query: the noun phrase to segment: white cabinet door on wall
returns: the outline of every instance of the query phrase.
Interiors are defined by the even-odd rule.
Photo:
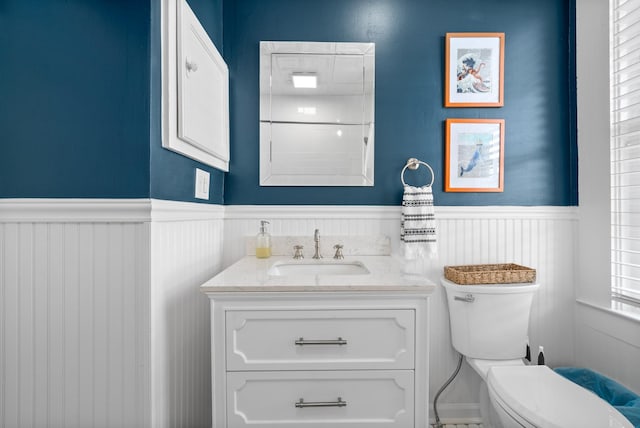
[[[163,132],[162,145],[166,148],[224,171],[228,171],[229,159],[228,79],[228,68],[210,38],[185,0],[164,0],[162,11],[162,42],[163,67],[162,74],[162,123]]]

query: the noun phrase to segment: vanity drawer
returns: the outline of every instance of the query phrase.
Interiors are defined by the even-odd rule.
[[[349,369],[414,369],[415,314],[413,310],[329,310],[279,311],[227,311],[226,316],[226,344],[227,370],[326,370]]]
[[[372,371],[338,372],[334,371],[286,372],[227,372],[227,414],[228,428],[250,427],[254,428],[287,426],[311,428],[338,427],[408,428],[414,426],[414,389],[413,370],[396,370],[392,371]]]

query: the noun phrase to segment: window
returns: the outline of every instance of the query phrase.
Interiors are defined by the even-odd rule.
[[[623,309],[629,305],[640,307],[640,0],[610,0],[610,32],[611,50],[610,55],[611,136],[610,140],[611,156],[611,289],[614,306]]]

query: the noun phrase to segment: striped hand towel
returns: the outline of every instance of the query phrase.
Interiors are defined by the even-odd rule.
[[[400,236],[404,252],[405,258],[409,260],[431,258],[437,257],[437,241],[436,226],[432,190],[431,186],[414,187],[405,185],[402,203],[401,231]]]

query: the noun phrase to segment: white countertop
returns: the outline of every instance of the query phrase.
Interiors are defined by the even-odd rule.
[[[435,284],[424,276],[406,275],[402,273],[403,260],[395,256],[346,256],[344,260],[323,259],[318,261],[311,259],[293,260],[291,256],[275,256],[265,259],[259,259],[254,256],[246,256],[206,282],[201,287],[201,291],[208,294],[217,293],[242,292],[329,292],[380,291],[430,294],[435,290]],[[360,261],[366,266],[370,273],[361,275],[302,275],[274,276],[268,274],[269,270],[276,262],[297,263],[303,264],[328,262],[333,263],[348,262]]]

